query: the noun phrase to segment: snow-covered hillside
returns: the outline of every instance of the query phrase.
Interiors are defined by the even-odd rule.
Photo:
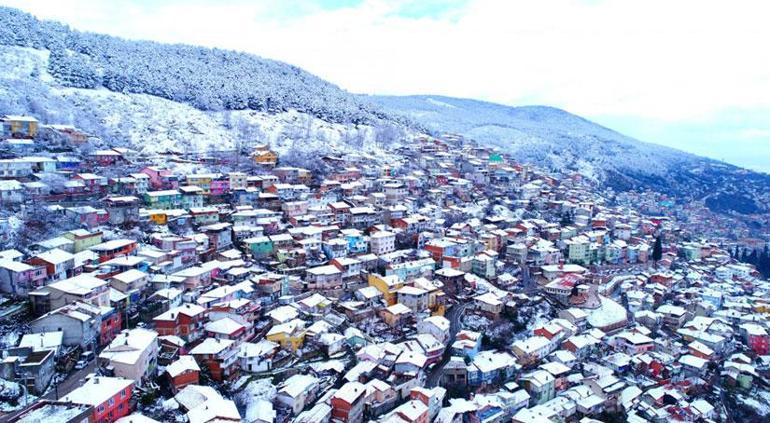
[[[75,31],[60,23],[40,20],[26,13],[12,8],[0,7],[0,45],[32,48],[50,52],[47,69],[60,85],[75,88],[105,88],[113,92],[147,94],[190,105],[201,110],[252,110],[274,112],[297,110],[330,122],[360,124],[376,124],[381,120],[397,120],[375,106],[306,71],[288,64],[246,53],[186,45],[127,40],[111,36]]]
[[[435,131],[446,131],[458,133],[483,143],[495,145],[513,153],[525,160],[536,162],[557,169],[571,168],[591,175],[595,169],[601,173],[606,170],[630,170],[664,176],[672,166],[702,161],[699,157],[669,148],[636,140],[559,109],[541,106],[510,107],[486,102],[437,96],[412,96],[398,97],[374,96],[366,98],[382,106],[389,111],[406,115]]]
[[[366,96],[366,100],[376,103],[389,112],[406,116],[432,131],[458,133],[484,144],[496,146],[514,155],[518,160],[544,166],[555,172],[576,172],[621,191],[632,189],[652,189],[685,199],[702,200],[713,210],[724,212],[754,213],[766,209],[765,192],[770,186],[770,177],[720,162],[659,145],[639,141],[559,109],[542,106],[511,107],[480,101],[439,96]]]
[[[200,110],[188,104],[145,94],[119,93],[103,88],[88,89],[63,87],[48,73],[50,54],[47,50],[18,47],[0,46],[0,112],[7,114],[33,114],[46,123],[73,124],[101,137],[108,145],[128,145],[146,153],[200,151],[232,149],[239,143],[269,143],[279,151],[286,151],[299,142],[306,149],[350,151],[376,151],[398,141],[408,133],[401,124],[382,121],[372,125],[328,122],[309,114],[291,110],[274,113],[253,110],[211,111]]]

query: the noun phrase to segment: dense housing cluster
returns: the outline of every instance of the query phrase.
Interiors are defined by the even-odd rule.
[[[0,372],[0,408],[11,421],[120,422],[170,421],[413,422],[709,421],[727,420],[727,416],[768,417],[770,353],[768,284],[753,266],[736,262],[734,249],[762,249],[764,241],[704,230],[693,234],[694,222],[682,223],[664,198],[649,192],[612,197],[576,173],[553,174],[458,136],[417,137],[382,155],[358,153],[314,157],[306,166],[287,166],[270,146],[260,146],[247,156],[149,156],[124,148],[100,150],[51,148],[38,134],[53,130],[62,144],[80,146],[90,137],[72,126],[41,125],[27,115],[2,117],[3,138],[14,156],[0,160],[0,199],[5,250],[0,251],[0,315],[4,318]]]

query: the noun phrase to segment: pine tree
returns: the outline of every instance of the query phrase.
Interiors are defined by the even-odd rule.
[[[654,263],[657,265],[657,262],[662,259],[662,241],[660,236],[656,238],[652,253],[652,258]]]

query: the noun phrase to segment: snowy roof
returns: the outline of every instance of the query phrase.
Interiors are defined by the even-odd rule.
[[[280,323],[284,323],[296,318],[299,314],[298,310],[291,306],[280,306],[266,313],[267,316],[276,321]]]
[[[56,248],[37,255],[36,257],[46,261],[46,262],[54,264],[58,264],[72,259],[73,255],[66,251]]]
[[[114,276],[112,278],[118,281],[123,282],[128,284],[142,279],[147,277],[148,275],[140,270],[134,269],[130,269]]]
[[[234,333],[239,330],[245,328],[243,325],[228,317],[226,317],[221,319],[210,322],[205,326],[205,330],[211,332],[219,334],[229,335]]]
[[[349,404],[353,404],[357,399],[366,394],[366,387],[362,383],[358,382],[347,382],[339,389],[332,395],[332,398],[337,398],[343,400]]]
[[[600,297],[601,302],[601,306],[591,312],[588,318],[588,323],[592,326],[598,328],[602,328],[614,325],[627,320],[627,311],[623,306],[608,298],[604,297]]]
[[[175,361],[166,367],[166,371],[171,377],[175,377],[180,375],[188,371],[200,371],[200,369],[194,358],[190,355],[184,355],[179,357],[179,359]]]
[[[235,341],[226,339],[206,338],[206,339],[190,351],[190,355],[208,355],[217,354],[224,350],[230,346],[235,343]]]
[[[206,423],[219,420],[230,421],[240,421],[241,417],[234,402],[220,397],[211,399],[196,407],[187,413],[187,417],[190,423]]]
[[[318,383],[318,379],[312,375],[296,374],[286,380],[279,392],[292,398],[296,398],[304,392],[313,388]]]
[[[38,351],[42,349],[56,349],[62,345],[63,337],[63,331],[56,331],[54,332],[44,332],[24,335],[19,343],[19,347],[31,347],[34,351]]]
[[[100,405],[126,388],[133,385],[134,381],[122,378],[95,376],[88,380],[81,386],[62,398],[62,401],[95,406]]]
[[[153,346],[157,341],[158,335],[156,331],[139,328],[135,329],[125,330],[115,337],[108,347],[105,348],[99,355],[100,358],[115,362],[130,364],[136,364],[145,352]]]
[[[93,290],[107,285],[108,283],[89,274],[84,273],[71,278],[50,284],[48,287],[64,292],[76,295],[86,295],[92,292]]]

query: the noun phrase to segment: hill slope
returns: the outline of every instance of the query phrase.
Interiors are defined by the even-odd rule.
[[[573,170],[620,190],[652,188],[658,191],[692,199],[705,200],[712,209],[724,212],[735,211],[750,213],[766,210],[763,190],[770,187],[770,176],[747,171],[734,166],[662,146],[636,140],[562,110],[543,106],[512,107],[480,101],[439,96],[365,96],[366,100],[376,103],[391,113],[403,114],[433,131],[454,132],[515,154],[520,160],[532,162],[556,171]]]
[[[268,142],[279,150],[285,151],[296,146],[308,149],[370,150],[384,147],[403,138],[413,125],[405,119],[389,115],[370,103],[294,66],[244,53],[189,46],[125,40],[110,36],[74,31],[59,23],[39,20],[28,14],[11,8],[0,7],[0,114],[30,114],[48,124],[73,124],[103,139],[105,144],[129,146],[148,153],[231,149],[245,142]]]
[[[185,45],[174,45],[145,41],[132,41],[110,36],[76,31],[56,22],[41,21],[28,14],[15,9],[0,7],[0,45],[32,48],[50,51],[48,70],[58,83],[64,86],[78,88],[94,88],[103,87],[113,92],[147,94],[191,105],[202,110],[246,110],[280,112],[292,109],[335,123],[374,123],[386,117],[379,109],[334,85],[292,65],[239,52]]]

